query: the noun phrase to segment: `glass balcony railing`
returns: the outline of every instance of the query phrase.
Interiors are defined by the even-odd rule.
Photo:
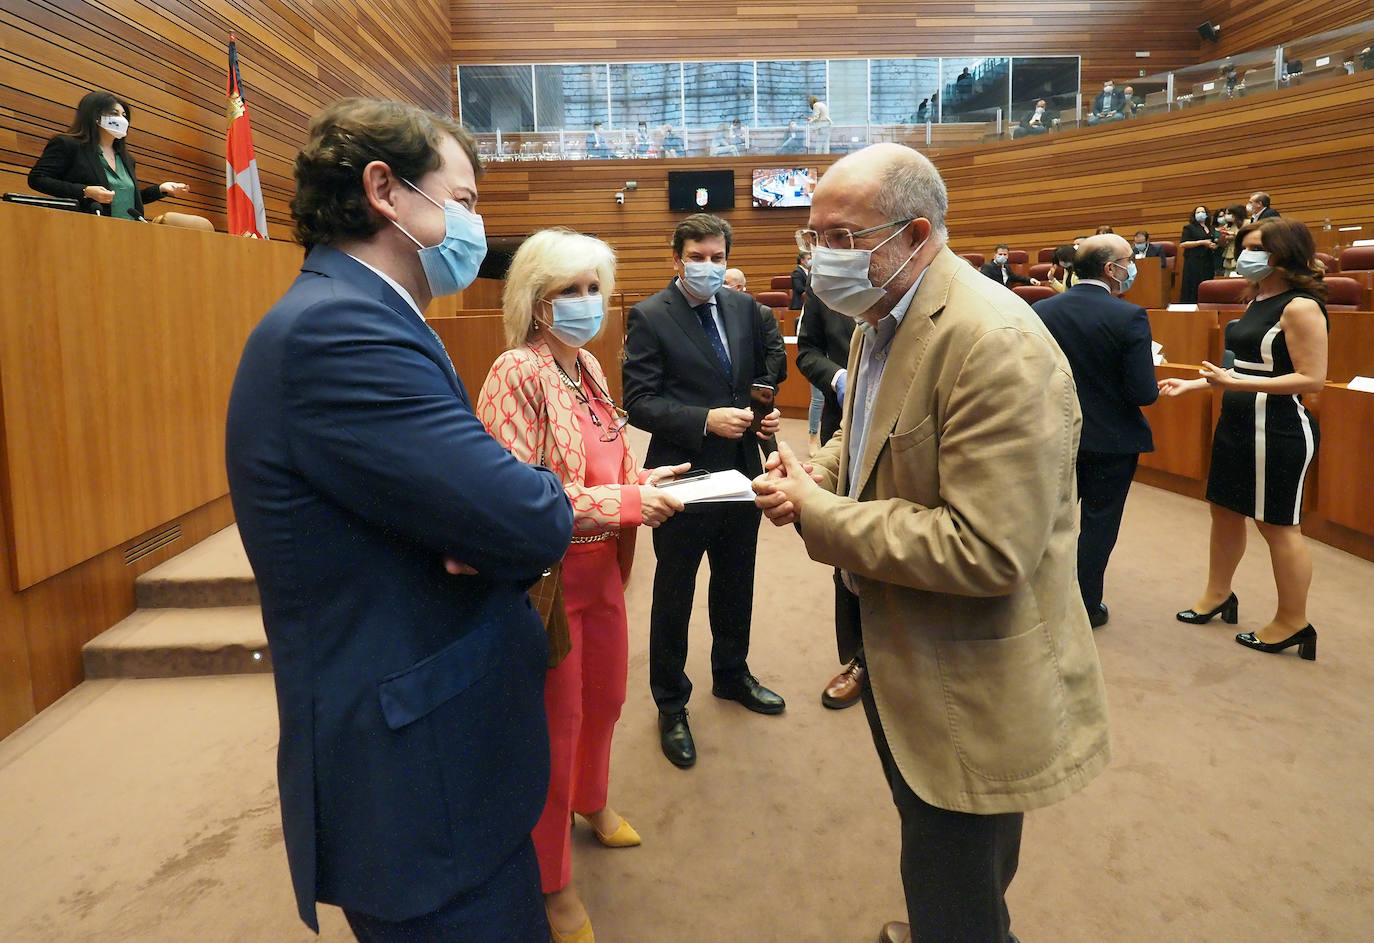
[[[1030,137],[1203,106],[1374,69],[1374,24],[1372,20],[1287,43],[1169,72],[1114,83],[1110,97],[1098,89],[1081,91],[1079,57],[1006,57],[606,63],[458,66],[460,117],[476,134],[484,161],[619,159],[846,153],[875,142],[894,141],[922,149],[958,147]]]

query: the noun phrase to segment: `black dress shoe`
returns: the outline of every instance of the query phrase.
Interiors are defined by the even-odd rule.
[[[1095,629],[1104,625],[1108,622],[1109,616],[1108,608],[1100,602],[1096,607],[1090,610],[1088,614],[1091,627]]]
[[[1197,624],[1205,624],[1220,613],[1224,623],[1235,625],[1238,621],[1238,600],[1235,594],[1231,593],[1225,601],[1215,608],[1207,612],[1200,613],[1192,609],[1181,611],[1176,613],[1177,620],[1188,623]]]
[[[747,674],[735,681],[714,683],[712,691],[713,695],[719,698],[737,701],[749,710],[763,714],[778,714],[784,712],[785,704],[783,698],[760,684],[752,675]]]
[[[675,712],[660,712],[659,717],[661,748],[666,758],[679,768],[690,768],[696,761],[696,751],[692,735],[687,720],[687,711],[683,709]]]
[[[1267,643],[1258,639],[1254,633],[1243,633],[1235,636],[1238,643],[1255,650],[1268,653],[1279,653],[1294,645],[1298,646],[1300,658],[1307,660],[1315,660],[1317,635],[1313,626],[1309,624],[1288,638],[1278,643]]]

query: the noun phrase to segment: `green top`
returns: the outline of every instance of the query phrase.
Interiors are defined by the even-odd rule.
[[[128,211],[135,207],[136,184],[129,175],[124,162],[116,157],[114,169],[102,157],[102,163],[109,186],[114,192],[114,197],[110,207],[110,213],[116,219],[128,221],[133,220]]]

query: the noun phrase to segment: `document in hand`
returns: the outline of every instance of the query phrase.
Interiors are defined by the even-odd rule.
[[[680,481],[666,481],[657,485],[678,498],[685,504],[719,502],[752,502],[754,498],[750,480],[737,470],[731,469]]]

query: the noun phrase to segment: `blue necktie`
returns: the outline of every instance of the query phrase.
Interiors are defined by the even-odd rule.
[[[711,311],[712,303],[709,301],[693,308],[722,367],[728,377],[731,373],[731,368],[729,356],[714,322]]]

